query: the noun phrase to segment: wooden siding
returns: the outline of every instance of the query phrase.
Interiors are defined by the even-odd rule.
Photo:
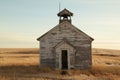
[[[73,52],[72,48],[68,48],[70,49],[72,53],[70,54],[69,52],[70,56],[70,68],[77,68],[82,69],[91,68],[92,64],[91,49],[91,44],[92,40],[90,40],[90,38],[86,36],[81,32],[76,31],[76,29],[68,22],[66,21],[54,28],[54,30],[49,31],[45,36],[41,38],[40,43],[40,51],[41,67],[49,66],[54,68],[59,69],[60,67],[59,68],[60,63],[58,59],[55,58],[60,58],[58,54],[57,53],[57,52],[54,47],[59,43],[65,38],[70,44],[74,46],[75,50]],[[64,46],[67,47],[72,47],[70,46]],[[60,50],[59,48],[58,51]]]

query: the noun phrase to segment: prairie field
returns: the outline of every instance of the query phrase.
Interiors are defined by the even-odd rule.
[[[0,48],[0,80],[120,80],[120,50],[116,50],[102,49],[92,49],[92,62],[93,66],[92,69],[86,70],[69,70],[64,72],[64,71],[57,70],[51,69],[47,67],[43,68],[44,69],[39,68],[39,49],[37,48]],[[60,73],[64,73],[64,75],[62,74]]]

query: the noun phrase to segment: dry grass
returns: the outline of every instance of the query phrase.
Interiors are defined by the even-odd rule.
[[[20,48],[22,49],[0,49],[0,80],[120,80],[120,51],[118,50],[113,50],[97,49],[93,49],[93,68],[90,70],[68,70],[66,73],[66,75],[61,75],[61,71],[59,70],[55,70],[48,68],[40,69],[38,63],[39,65],[39,53],[38,49],[24,49]]]
[[[17,65],[27,65],[25,66],[30,65],[38,65],[39,61],[39,54],[37,53],[39,53],[38,49],[31,48],[29,49],[22,49],[24,48],[17,49],[19,48],[13,49],[7,49],[1,48],[0,51],[0,66],[4,66]]]

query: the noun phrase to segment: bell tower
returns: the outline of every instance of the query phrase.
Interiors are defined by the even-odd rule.
[[[59,23],[62,23],[63,21],[67,21],[71,23],[72,21],[71,20],[71,16],[73,16],[73,13],[68,10],[65,8],[65,9],[61,11],[57,14],[59,18]]]

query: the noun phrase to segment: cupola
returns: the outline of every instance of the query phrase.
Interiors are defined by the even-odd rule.
[[[71,16],[73,16],[73,13],[71,12],[65,8],[65,9],[61,11],[57,14],[58,16],[59,18],[60,16],[59,23],[60,23],[64,21],[67,21],[71,23],[72,21],[71,20]]]

